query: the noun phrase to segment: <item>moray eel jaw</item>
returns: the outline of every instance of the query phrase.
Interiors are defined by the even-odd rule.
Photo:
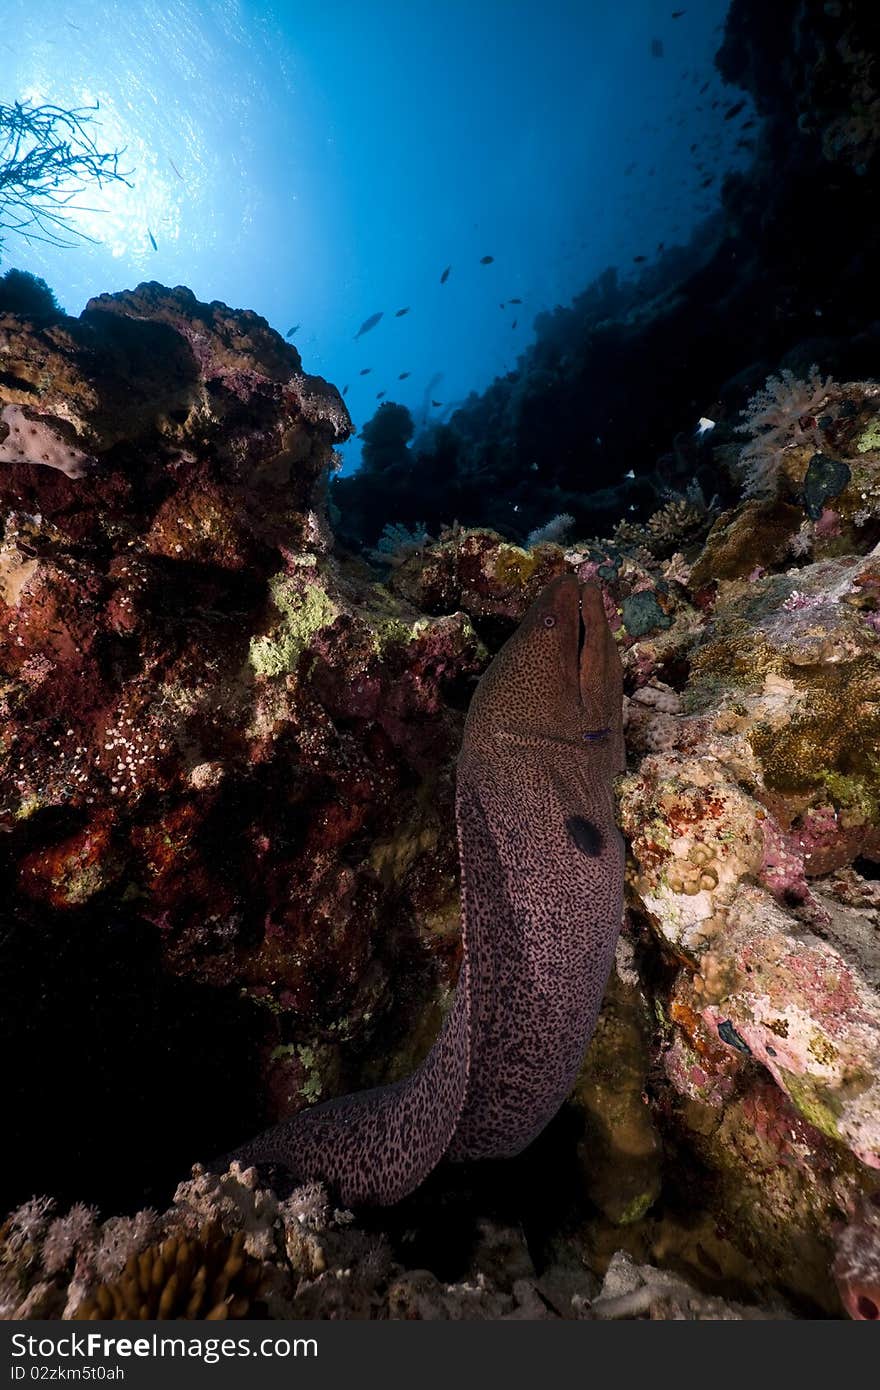
[[[609,761],[614,774],[625,771],[626,764],[622,722],[623,708],[623,675],[619,652],[608,622],[601,591],[594,584],[579,585],[580,636],[578,682],[581,703],[587,723],[594,724],[597,731],[607,730]]]

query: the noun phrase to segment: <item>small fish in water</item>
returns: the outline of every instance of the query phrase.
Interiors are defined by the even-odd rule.
[[[440,407],[443,403],[439,401],[432,399],[431,403],[433,407]]]
[[[480,265],[487,265],[493,263],[495,257],[491,255],[486,255],[480,258]]]
[[[342,392],[342,396],[345,397],[349,389],[349,385],[347,383],[343,388]]]
[[[671,17],[674,21],[686,14],[686,10],[682,9],[671,12]]]
[[[512,298],[508,301],[508,304],[514,304],[518,305],[523,302],[520,298],[514,297],[516,298]]]
[[[172,169],[175,173],[178,178],[182,181],[183,177],[175,163],[169,157],[168,161]]]
[[[442,273],[440,279],[440,283],[443,284],[447,281],[451,270],[451,266],[447,266]]]
[[[745,107],[745,100],[740,100],[728,108],[724,115],[724,120],[729,121],[739,114]]]
[[[517,319],[514,319],[511,325],[512,329],[516,329],[518,321]]]
[[[368,374],[372,371],[372,367],[366,367],[368,368],[361,369],[359,375],[364,376]]]
[[[405,380],[411,375],[410,371],[404,371],[398,375],[398,380]]]
[[[372,330],[379,322],[383,316],[383,310],[371,315],[363,322],[358,331],[354,336],[355,340],[364,334]]]
[[[646,261],[646,257],[643,255],[637,255],[633,257],[633,263],[642,263]]]
[[[158,249],[156,241],[151,231],[148,227],[148,236],[154,251]]]
[[[410,305],[400,309],[395,313],[395,317],[401,317],[407,314],[410,310]]]
[[[705,188],[709,186],[713,183],[714,179],[714,175],[711,174],[701,181],[700,186],[701,188]]]
[[[386,395],[386,391],[382,390],[382,391],[378,392],[376,396],[376,400],[380,400]]]
[[[503,310],[504,310],[506,306],[504,302],[500,302],[499,304],[499,308]]]
[[[651,41],[651,55],[656,58],[661,58],[664,54],[664,48],[662,40],[658,38],[653,38]]]
[[[288,340],[293,338],[295,334],[301,326],[298,322],[298,324],[289,328],[285,336]]]
[[[710,85],[710,81],[706,81],[700,89],[698,95],[703,96],[708,89]]]

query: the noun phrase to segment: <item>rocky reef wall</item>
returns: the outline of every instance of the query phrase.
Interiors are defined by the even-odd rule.
[[[621,300],[609,282],[542,326],[533,359],[460,417],[417,473],[372,475],[336,495],[361,543],[389,520],[416,521],[427,487],[447,504],[481,494],[525,507],[523,526],[545,522],[588,477],[605,489],[583,505],[577,543],[526,545],[499,510],[400,546],[382,570],[334,544],[326,503],[338,445],[352,428],[340,397],[260,317],[154,284],[92,300],[80,317],[0,313],[0,1012],[5,1150],[0,1295],[3,1316],[130,1315],[140,1292],[195,1317],[217,1313],[182,1276],[169,1294],[165,1265],[211,1268],[226,1315],[418,1317],[880,1315],[880,396],[870,300],[878,226],[868,215],[880,127],[865,3],[734,0],[719,67],[750,91],[764,120],[753,179],[731,183],[701,268],[676,290]],[[253,1170],[213,1178],[190,1165],[323,1097],[406,1074],[431,1044],[456,978],[459,948],[453,769],[472,686],[544,583],[566,569],[601,585],[626,672],[628,770],[617,790],[628,848],[626,919],[602,1016],[569,1106],[529,1155],[485,1173],[442,1169],[400,1212],[353,1223],[318,1190],[272,1193]],[[610,452],[595,453],[608,405],[634,422]],[[715,427],[695,441],[690,422],[712,400]],[[554,469],[536,476],[527,464],[542,439]]]
[[[150,285],[93,300],[80,317],[37,324],[10,315],[0,318],[0,507],[0,616],[3,714],[0,807],[6,1008],[5,1112],[13,1118],[8,1199],[59,1183],[54,1134],[78,1134],[65,1168],[80,1196],[137,1193],[194,1156],[234,1142],[261,1118],[278,1118],[335,1086],[363,1081],[362,1048],[378,1068],[390,1051],[374,1041],[394,1000],[394,1026],[416,1050],[428,1040],[457,958],[456,856],[451,839],[452,763],[471,680],[486,656],[463,612],[432,620],[378,589],[365,569],[340,567],[332,557],[323,501],[334,449],[351,427],[336,389],[302,372],[299,355],[256,315],[198,303],[189,291]],[[92,1088],[96,1120],[84,1126],[63,1057]],[[29,1096],[42,1093],[41,1114],[32,1113]]]
[[[777,377],[754,400],[739,441],[744,498],[732,508],[654,530],[630,523],[609,540],[522,549],[488,531],[455,529],[403,556],[382,575],[333,548],[324,505],[334,446],[350,427],[340,399],[256,316],[198,303],[188,292],[147,285],[91,302],[79,320],[2,318],[2,620],[5,1113],[13,1117],[8,1205],[42,1192],[126,1210],[167,1194],[192,1162],[326,1095],[406,1073],[430,1044],[458,969],[457,861],[452,812],[455,758],[472,683],[546,581],[566,569],[601,584],[626,671],[629,770],[620,785],[620,820],[630,846],[626,920],[613,984],[565,1126],[581,1213],[568,1237],[600,1273],[615,1247],[655,1266],[676,1242],[686,1272],[709,1284],[735,1267],[737,1286],[819,1311],[872,1307],[873,1204],[880,1189],[879,717],[880,703],[880,389],[871,383]],[[700,1258],[671,1232],[686,1191],[701,1211]]]

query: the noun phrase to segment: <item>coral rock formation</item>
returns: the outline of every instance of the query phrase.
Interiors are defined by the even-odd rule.
[[[455,609],[433,620],[332,557],[324,501],[326,481],[351,424],[336,389],[302,372],[298,353],[255,314],[198,302],[188,290],[149,285],[92,300],[79,319],[0,316],[0,436],[0,705],[3,715],[0,779],[0,883],[12,930],[6,942],[11,998],[5,1021],[28,1059],[18,1081],[26,1095],[29,1065],[44,1076],[53,1050],[83,1045],[79,1005],[68,989],[70,957],[93,960],[93,995],[114,994],[112,957],[129,952],[126,970],[148,991],[158,949],[157,997],[143,994],[134,1013],[169,1010],[204,1062],[217,1008],[239,1018],[251,1051],[228,1036],[215,1078],[175,1073],[179,1110],[166,1135],[193,1124],[192,1091],[207,1096],[230,1065],[261,1071],[259,1117],[245,1082],[208,1145],[227,1148],[261,1120],[281,1119],[336,1083],[344,1064],[356,1086],[370,1065],[408,1069],[410,1036],[400,1057],[389,1039],[359,1060],[349,1043],[374,1036],[405,978],[411,1021],[443,1000],[456,967],[455,849],[448,836],[454,786],[448,769],[461,735],[461,697],[451,708],[446,693],[465,689],[487,656],[467,618]],[[38,1132],[21,1123],[17,1182],[32,1182],[44,1159]],[[87,1159],[99,1187],[114,1169],[104,1136],[96,1132]],[[24,964],[33,940],[45,942],[41,983]],[[187,981],[183,1020],[168,983]],[[132,1046],[120,1015],[119,1063]],[[175,1165],[191,1160],[181,1134]]]

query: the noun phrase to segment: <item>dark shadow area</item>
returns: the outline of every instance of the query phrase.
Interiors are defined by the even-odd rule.
[[[478,1222],[487,1218],[497,1225],[522,1229],[534,1262],[539,1271],[546,1258],[548,1241],[566,1225],[582,1219],[592,1209],[583,1192],[583,1175],[577,1159],[578,1118],[571,1110],[565,1107],[523,1153],[512,1159],[463,1163],[441,1163],[415,1192],[394,1207],[375,1210],[363,1208],[358,1211],[359,1224],[388,1236],[398,1260],[408,1268],[428,1268],[441,1280],[452,1282],[467,1277],[479,1235]]]
[[[153,1205],[163,1209],[196,1157],[210,1157],[234,1128],[244,1134],[258,1128],[260,1022],[255,1010],[231,991],[210,989],[166,976],[160,962],[159,932],[133,915],[68,912],[60,919],[47,910],[39,920],[5,920],[0,927],[0,1104],[4,1118],[3,1209],[8,1209],[38,1193],[98,1205],[105,1215]]]

